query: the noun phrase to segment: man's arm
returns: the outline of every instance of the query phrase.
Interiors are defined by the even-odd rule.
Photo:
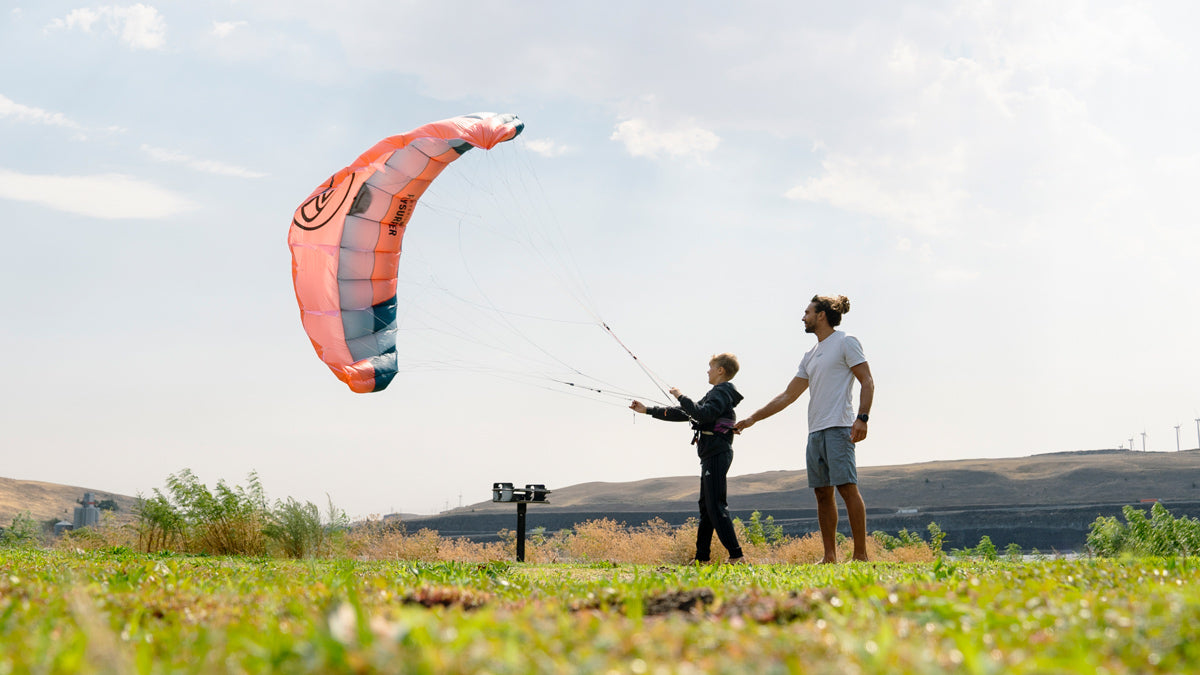
[[[874,384],[868,362],[863,362],[851,368],[852,373],[857,379],[860,385],[860,402],[858,414],[868,416],[873,402]],[[855,444],[867,438],[867,423],[856,417],[851,430],[851,439]]]
[[[809,379],[794,377],[788,385],[784,392],[778,395],[767,404],[745,419],[738,421],[734,428],[739,431],[748,428],[757,422],[767,418],[783,410],[800,397],[808,387]]]

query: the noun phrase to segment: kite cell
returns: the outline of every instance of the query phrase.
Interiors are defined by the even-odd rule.
[[[384,139],[317,188],[295,212],[287,240],[292,254],[293,280],[302,323],[320,359],[356,393],[382,391],[396,375],[397,273],[403,234],[420,196],[448,164],[473,147],[489,149],[518,135],[525,125],[513,114],[479,113],[426,124],[409,132]]]

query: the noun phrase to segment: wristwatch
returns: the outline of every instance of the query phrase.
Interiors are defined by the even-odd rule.
[[[857,419],[865,423],[867,423],[869,418],[869,414],[859,414],[858,416],[857,414]]]

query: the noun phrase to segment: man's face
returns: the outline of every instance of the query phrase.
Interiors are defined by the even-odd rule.
[[[805,333],[815,333],[818,319],[818,313],[816,310],[816,303],[810,303],[807,307],[802,318],[805,328]]]

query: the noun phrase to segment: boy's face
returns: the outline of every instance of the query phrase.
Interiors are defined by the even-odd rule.
[[[707,373],[708,375],[708,383],[711,385],[716,385],[725,380],[725,370],[723,367],[719,366],[714,363],[710,363]]]

